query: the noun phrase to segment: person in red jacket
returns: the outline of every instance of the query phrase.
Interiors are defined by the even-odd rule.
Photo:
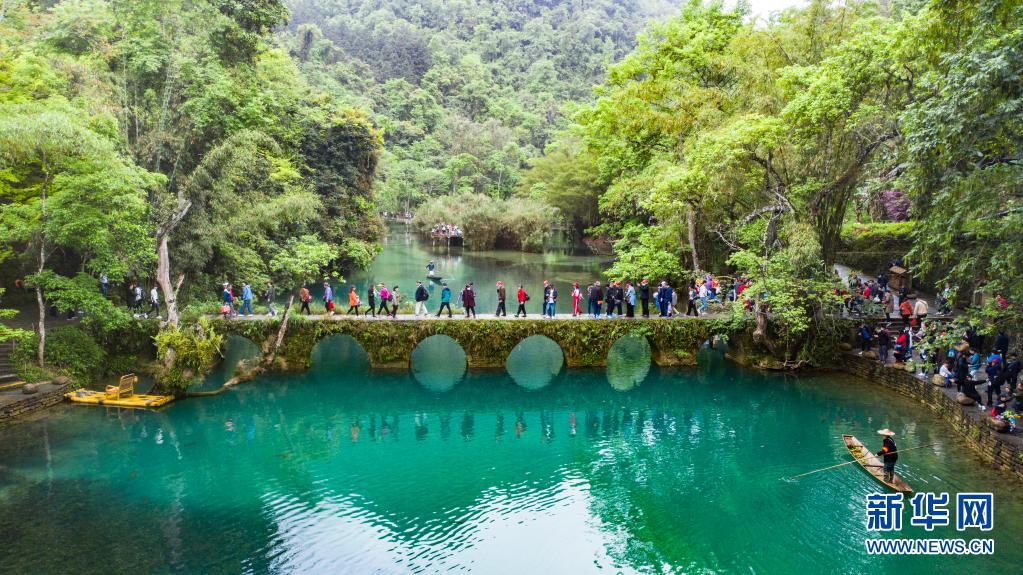
[[[522,315],[522,317],[526,317],[525,303],[529,299],[521,283],[518,287],[517,294],[518,308],[516,312],[515,317],[519,317],[520,312]]]

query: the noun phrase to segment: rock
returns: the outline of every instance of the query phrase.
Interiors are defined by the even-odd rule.
[[[946,382],[943,376],[935,374],[931,376],[930,380],[933,385],[941,387],[944,387]]]
[[[876,351],[872,350],[867,351],[862,354],[864,358],[876,360],[878,359],[878,355]]]
[[[39,383],[29,383],[22,386],[22,393],[28,395],[38,393],[39,389]]]
[[[966,396],[962,393],[956,395],[956,400],[959,404],[967,406],[975,405],[975,401],[973,399]]]
[[[70,378],[63,376],[58,376],[52,380],[52,383],[56,385],[61,385],[61,386],[70,384],[71,382]]]
[[[853,347],[850,343],[846,342],[841,342],[839,345],[840,349],[844,351],[852,351]]]
[[[985,418],[985,423],[990,427],[996,431],[1002,433],[1009,431],[1009,422],[989,416]]]

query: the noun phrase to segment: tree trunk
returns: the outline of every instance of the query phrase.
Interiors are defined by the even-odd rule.
[[[169,252],[168,237],[169,233],[159,233],[157,239],[157,251],[158,255],[157,276],[156,280],[162,291],[167,311],[167,324],[176,327],[179,325],[179,319],[176,298],[176,294],[177,290],[171,281],[170,272]]]
[[[286,305],[279,330],[275,342],[266,359],[266,364],[269,365],[273,363],[278,350],[282,344],[286,331],[290,313],[294,299],[294,294],[292,293],[289,297],[288,303]]]
[[[701,268],[698,257],[696,242],[695,210],[691,204],[687,204],[687,209],[686,213],[688,240],[690,245],[693,268],[694,271],[699,272]]]
[[[38,273],[43,274],[47,258],[46,253],[46,235],[45,231],[46,217],[47,190],[49,175],[47,171],[40,192],[40,215],[39,260]],[[40,368],[45,365],[45,344],[46,334],[45,330],[46,308],[42,290],[37,278],[35,290],[39,314],[39,323],[37,328],[38,340],[37,358]]]
[[[46,310],[41,288],[37,283],[35,290],[39,314],[39,322],[37,330],[38,338],[38,343],[37,358],[40,366],[44,366],[45,340],[45,326]]]

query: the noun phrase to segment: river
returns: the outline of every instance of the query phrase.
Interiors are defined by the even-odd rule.
[[[337,337],[318,344],[309,373],[265,376],[219,396],[178,402],[158,413],[61,404],[31,420],[0,431],[0,573],[572,573],[1018,573],[1023,555],[1017,541],[1023,522],[1021,486],[984,467],[947,426],[917,404],[866,382],[835,375],[789,376],[742,370],[709,350],[701,353],[699,368],[667,371],[651,367],[642,350],[625,353],[606,370],[547,370],[550,349],[541,345],[514,356],[508,371],[452,372],[449,351],[439,346],[418,359],[411,372],[371,372],[363,351],[352,341]],[[895,429],[901,447],[938,443],[902,456],[899,472],[919,491],[993,491],[995,531],[964,535],[996,539],[996,555],[976,558],[871,558],[865,552],[864,498],[879,486],[855,465],[788,482],[782,478],[848,459],[839,436],[850,431],[875,447],[881,426]],[[908,525],[907,509],[903,537],[960,537],[954,528],[939,528],[932,534]]]
[[[382,243],[384,248],[369,270],[352,274],[336,293],[338,302],[347,302],[347,289],[354,284],[364,302],[367,284],[384,282],[388,288],[398,284],[405,301],[411,301],[418,280],[423,280],[433,295],[427,306],[434,314],[439,304],[440,284],[426,279],[426,266],[432,259],[436,265],[436,274],[442,277],[453,291],[453,301],[467,282],[474,282],[477,295],[477,312],[482,314],[496,311],[496,281],[503,281],[508,291],[509,302],[514,301],[513,294],[519,283],[523,284],[531,297],[531,312],[539,312],[544,279],[552,281],[567,302],[572,282],[588,283],[600,278],[613,261],[613,257],[588,254],[583,247],[565,245],[552,248],[542,254],[503,250],[476,252],[457,247],[449,247],[443,242],[432,242],[405,225],[392,223]],[[515,314],[515,304],[508,303],[509,313]],[[563,302],[561,312],[569,310]]]

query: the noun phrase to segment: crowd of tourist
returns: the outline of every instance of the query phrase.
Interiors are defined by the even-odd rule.
[[[462,231],[459,226],[445,223],[438,223],[431,227],[431,235],[435,237],[462,237]]]
[[[538,298],[535,302],[529,290],[521,283],[510,289],[501,280],[495,283],[496,307],[493,317],[507,317],[507,308],[511,302],[517,305],[514,317],[528,317],[529,313],[539,313],[539,317],[552,319],[557,316],[559,302],[565,302],[572,318],[612,318],[700,316],[724,301],[747,301],[743,293],[750,283],[746,278],[739,278],[725,286],[713,275],[707,274],[681,286],[673,287],[666,281],[653,283],[646,278],[634,283],[630,280],[596,281],[582,286],[578,281],[561,289],[546,279],[534,295]],[[460,315],[469,318],[477,317],[477,286],[471,281],[455,288],[441,281],[438,306],[433,314],[428,303],[435,295],[422,281],[417,281],[412,296],[414,317],[454,317],[453,304],[460,308]],[[382,282],[370,285],[360,294],[354,285],[347,290],[348,307],[344,315],[397,318],[405,297],[398,285],[389,286]],[[241,316],[252,317],[255,297],[252,287],[246,282],[239,288],[226,282],[222,289],[220,314],[226,319]],[[321,299],[323,313],[333,316],[336,312],[334,291],[329,281],[324,281]],[[303,285],[298,294],[300,314],[312,315],[313,295],[308,285]],[[272,282],[268,282],[260,299],[267,307],[268,315],[275,315],[274,304],[276,292]]]
[[[1023,390],[1018,381],[1022,365],[1017,353],[1009,351],[1009,338],[1004,331],[999,331],[989,352],[985,352],[985,337],[972,327],[968,327],[960,334],[950,334],[943,328],[930,329],[926,321],[911,319],[910,325],[892,330],[891,325],[879,326],[872,330],[862,322],[857,333],[861,343],[860,355],[870,352],[876,343],[878,360],[886,365],[890,360],[898,364],[917,362],[922,366],[933,366],[933,371],[948,388],[955,387],[957,392],[974,401],[980,410],[990,409],[991,417],[1001,417],[1007,409],[1017,413],[1023,411]],[[986,402],[977,389],[985,386]]]

